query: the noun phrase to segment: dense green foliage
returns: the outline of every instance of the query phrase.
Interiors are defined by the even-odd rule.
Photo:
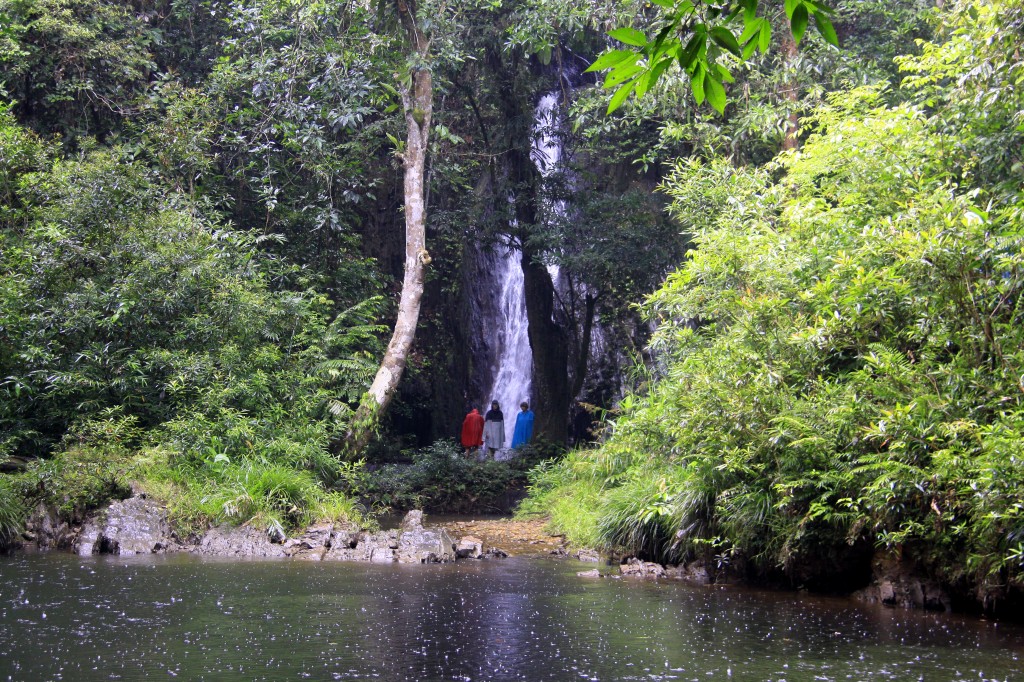
[[[9,546],[17,537],[23,527],[23,522],[27,511],[24,506],[23,498],[20,492],[8,477],[0,477],[0,550]]]
[[[723,114],[727,101],[725,85],[736,81],[729,67],[740,64],[758,51],[767,52],[771,44],[772,30],[771,9],[765,10],[758,0],[740,0],[722,5],[694,0],[654,0],[654,4],[664,9],[666,14],[652,37],[633,27],[616,28],[608,34],[626,48],[606,50],[587,71],[609,70],[603,82],[604,89],[614,89],[608,108],[609,113],[615,111],[633,94],[642,99],[669,68],[676,66],[688,74],[691,92],[698,105],[706,102]],[[811,19],[822,37],[831,45],[838,45],[838,36],[830,18],[833,11],[826,3],[785,0],[783,7],[794,46],[800,43]]]
[[[693,233],[698,248],[643,308],[658,327],[653,344],[657,360],[635,392],[623,401],[607,443],[535,471],[526,512],[544,510],[576,542],[614,547],[670,561],[698,556],[745,562],[764,575],[781,569],[799,583],[839,569],[867,543],[917,559],[947,584],[976,592],[983,601],[1022,585],[1024,544],[1022,440],[1024,359],[1020,299],[1024,286],[1024,205],[1020,82],[1024,72],[1018,49],[1024,18],[1012,2],[956,6],[945,18],[952,25],[941,42],[923,44],[920,56],[902,58],[908,103],[896,104],[884,85],[838,92],[805,123],[810,131],[803,147],[764,167],[737,167],[721,159],[680,161],[664,186],[675,218]]]
[[[5,111],[0,120],[0,157],[5,159],[4,191],[7,198],[0,252],[2,341],[0,349],[2,452],[23,457],[69,447],[65,455],[34,466],[29,473],[32,495],[53,502],[72,518],[127,487],[130,450],[163,444],[163,466],[173,473],[158,475],[188,489],[202,483],[228,496],[245,487],[253,498],[283,497],[268,504],[282,514],[306,514],[316,477],[330,482],[336,465],[329,446],[345,426],[346,416],[373,368],[372,350],[376,347],[373,300],[338,312],[328,298],[312,289],[282,288],[275,281],[301,285],[305,279],[295,266],[259,253],[255,238],[218,223],[214,211],[169,188],[158,175],[127,157],[121,148],[95,149],[65,159],[19,127]],[[254,516],[237,500],[208,499],[204,508],[210,518]],[[88,481],[77,478],[77,468],[93,469],[84,453],[104,453],[102,471],[115,459],[118,475],[87,471]]]
[[[541,451],[509,463],[466,461],[449,441],[488,373],[469,358],[490,331],[473,328],[475,255],[498,243],[521,251],[534,363],[538,435],[557,434],[562,446],[574,404],[610,414],[603,444],[534,467],[524,513],[545,513],[572,541],[669,561],[697,558],[811,586],[863,569],[874,550],[891,550],[981,600],[1021,588],[1024,573],[1022,288],[1024,15],[1018,1],[962,1],[938,8],[926,1],[730,2],[726,10],[701,2],[418,2],[431,50],[408,62],[391,4],[245,1],[0,0],[0,547],[16,538],[30,509],[41,503],[74,521],[139,487],[168,503],[183,534],[220,522],[259,524],[275,537],[315,519],[357,519],[368,508],[480,511],[505,507]],[[429,67],[435,96],[426,175],[429,265],[419,332],[398,399],[365,463],[341,461],[337,452],[378,361],[403,269],[402,160],[404,124],[394,77]],[[564,153],[556,168],[537,168],[535,145],[557,140]],[[558,93],[559,105],[547,129],[537,130],[537,101]],[[640,362],[622,401],[616,370],[630,354]],[[611,68],[614,116],[593,71]],[[613,37],[630,49],[608,52],[607,30]]]

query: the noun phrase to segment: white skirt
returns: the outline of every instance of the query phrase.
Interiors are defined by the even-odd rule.
[[[504,442],[505,434],[503,421],[485,421],[484,434],[485,446],[490,449],[500,449],[504,447]]]

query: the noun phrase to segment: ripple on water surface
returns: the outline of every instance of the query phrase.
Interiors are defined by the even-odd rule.
[[[191,680],[787,680],[1021,680],[1024,628],[972,619],[860,606],[842,599],[819,599],[749,590],[694,587],[674,582],[649,583],[578,578],[576,562],[518,559],[439,566],[419,566],[201,560],[190,556],[133,559],[32,554],[0,558],[0,680],[128,680],[181,678]]]

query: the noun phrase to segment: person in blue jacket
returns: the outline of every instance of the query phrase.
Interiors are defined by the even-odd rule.
[[[530,411],[527,401],[520,404],[521,410],[517,415],[516,421],[512,438],[511,447],[514,448],[527,444],[532,437],[534,421],[534,413]]]

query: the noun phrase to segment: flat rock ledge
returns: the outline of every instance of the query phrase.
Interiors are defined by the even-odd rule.
[[[299,535],[276,541],[266,533],[251,527],[218,527],[210,530],[192,551],[200,555],[215,556],[292,558],[311,561],[337,561],[422,564],[427,563],[447,563],[457,560],[459,545],[444,528],[424,528],[422,511],[409,511],[400,529],[372,532],[328,523],[311,526]]]
[[[482,559],[508,556],[502,550],[486,546],[481,539],[469,535],[457,540],[443,527],[424,528],[422,510],[408,512],[399,529],[371,532],[344,525],[328,523],[316,524],[291,537],[275,537],[253,526],[219,526],[211,529],[196,542],[180,542],[173,532],[164,506],[140,493],[126,500],[115,502],[91,517],[80,527],[60,521],[56,511],[40,507],[32,516],[24,539],[42,549],[69,549],[80,555],[104,554],[135,555],[175,552],[190,552],[201,556],[243,558],[289,558],[312,561],[340,561],[419,564],[452,562],[458,559]]]

